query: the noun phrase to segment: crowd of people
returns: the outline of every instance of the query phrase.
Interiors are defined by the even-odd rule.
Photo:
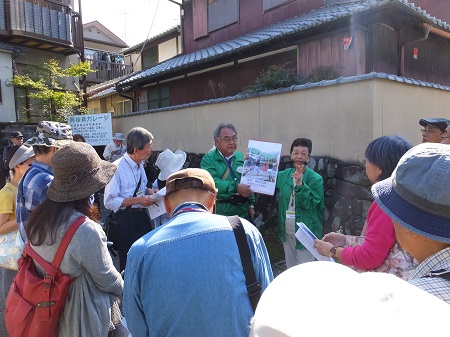
[[[294,336],[301,335],[301,320],[314,323],[326,307],[341,304],[347,299],[346,312],[364,321],[366,313],[377,319],[416,317],[420,311],[425,316],[433,308],[450,313],[450,146],[450,120],[442,118],[420,119],[423,144],[414,147],[402,136],[382,136],[372,141],[366,148],[364,162],[374,198],[360,236],[322,232],[325,203],[323,178],[309,166],[313,142],[306,138],[294,138],[290,148],[290,166],[277,173],[275,190],[278,204],[277,225],[279,238],[283,245],[287,270],[274,280],[268,252],[261,233],[252,223],[255,216],[255,195],[250,186],[241,183],[244,162],[249,155],[237,151],[237,130],[232,124],[222,123],[213,132],[214,147],[203,157],[199,168],[185,168],[186,152],[167,149],[160,153],[155,163],[161,171],[155,181],[148,179],[144,168],[152,152],[154,135],[143,127],[134,127],[126,133],[115,133],[111,144],[106,145],[102,160],[93,147],[85,142],[82,135],[73,135],[69,125],[47,121],[38,123],[35,136],[23,142],[23,135],[17,131],[11,134],[11,144],[3,153],[3,164],[8,172],[8,182],[0,191],[0,236],[15,231],[45,260],[51,262],[65,233],[75,220],[85,217],[72,239],[60,264],[60,271],[74,279],[59,324],[59,336],[113,336],[119,327],[126,326],[133,336]],[[294,235],[303,222],[316,237],[314,247],[320,255],[332,258],[339,263],[315,262],[313,254],[302,245]],[[104,188],[104,207],[110,211],[109,228],[103,229],[93,195]],[[18,268],[2,268],[2,294],[6,298]],[[157,205],[161,197],[166,209],[152,220],[148,208]],[[119,270],[114,266],[108,246],[111,238],[119,257]],[[358,296],[368,286],[373,296]],[[44,276],[44,271],[36,261],[37,272]],[[337,330],[337,335],[343,335],[348,329]],[[387,311],[378,309],[382,301]],[[412,304],[411,295],[419,302]]]

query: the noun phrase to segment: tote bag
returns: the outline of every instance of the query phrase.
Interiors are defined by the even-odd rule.
[[[17,261],[20,257],[24,248],[24,243],[22,239],[18,230],[9,233],[0,235],[0,267],[13,270],[18,270],[18,266]]]

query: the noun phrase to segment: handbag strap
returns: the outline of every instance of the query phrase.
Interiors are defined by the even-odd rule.
[[[30,245],[28,240],[24,249],[24,253],[28,254],[31,257],[43,268],[45,269],[46,273],[53,277],[58,274],[61,273],[59,269],[60,264],[63,258],[69,244],[73,236],[82,223],[84,223],[86,219],[86,216],[80,216],[71,224],[66,232],[63,237],[60,243],[54,258],[51,264],[39,255]]]
[[[140,177],[134,192],[132,198],[136,197],[138,190],[140,186],[142,177],[140,175]],[[126,207],[125,210],[127,210],[131,209],[132,205],[130,205]]]
[[[253,264],[251,257],[246,235],[242,224],[238,216],[229,216],[227,218],[231,225],[233,230],[238,247],[245,277],[247,290],[253,310],[255,311],[258,303],[261,296],[262,289],[260,283],[257,281]]]

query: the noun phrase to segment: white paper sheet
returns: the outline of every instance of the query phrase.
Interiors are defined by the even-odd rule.
[[[164,203],[162,197],[162,195],[158,193],[150,194],[150,198],[155,200],[157,202],[147,207],[148,212],[151,219],[154,219],[159,216],[165,213],[166,213],[166,211]]]
[[[318,238],[313,234],[305,224],[301,222],[296,222],[299,227],[299,228],[295,234],[296,238],[305,246],[318,261],[328,261],[335,262],[331,257],[327,257],[323,256],[317,252],[317,251],[314,247],[314,240]]]

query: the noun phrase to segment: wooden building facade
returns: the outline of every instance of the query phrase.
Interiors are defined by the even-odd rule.
[[[264,6],[275,5],[264,0],[237,1],[239,18],[236,22],[224,21],[224,27],[208,31],[208,21],[201,23],[203,27],[195,27],[205,8],[212,1],[200,0],[184,2],[183,37],[185,53],[140,73],[135,74],[124,80],[119,81],[116,88],[118,92],[134,95],[134,111],[141,111],[236,95],[252,84],[260,73],[272,65],[280,65],[294,70],[304,78],[319,67],[327,66],[335,68],[339,76],[353,76],[375,72],[381,72],[443,85],[450,85],[450,26],[424,12],[419,8],[402,0],[348,1],[310,1],[296,0],[278,3],[275,7],[264,11]],[[142,102],[143,97],[154,97],[153,103]],[[450,8],[450,1],[445,8]],[[291,18],[285,19],[289,14]]]

